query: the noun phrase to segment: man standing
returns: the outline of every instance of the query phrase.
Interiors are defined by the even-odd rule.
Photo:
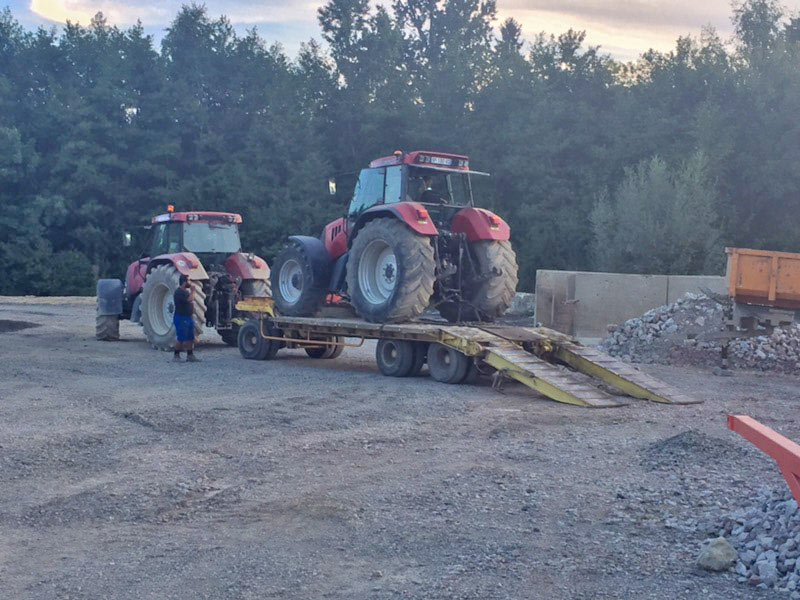
[[[177,341],[174,351],[173,362],[180,362],[180,351],[185,350],[187,354],[186,362],[201,362],[193,353],[194,333],[193,306],[194,291],[190,284],[187,275],[180,275],[179,280],[179,286],[174,295],[174,301],[175,309],[173,320],[175,326]]]

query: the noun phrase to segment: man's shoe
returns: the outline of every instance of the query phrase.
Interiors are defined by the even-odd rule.
[[[181,362],[181,358],[180,355],[174,354],[172,360],[172,362]]]
[[[201,361],[197,356],[193,354],[189,354],[186,359],[186,362],[201,362]]]

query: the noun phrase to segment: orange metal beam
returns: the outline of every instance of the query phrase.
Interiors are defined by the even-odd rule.
[[[737,433],[752,443],[775,460],[789,487],[795,499],[800,504],[800,445],[785,437],[751,417],[740,415],[729,415],[728,420],[729,429]]]

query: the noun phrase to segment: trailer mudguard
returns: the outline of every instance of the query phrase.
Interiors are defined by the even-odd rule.
[[[252,254],[238,253],[230,255],[225,262],[225,268],[227,273],[235,278],[237,277],[243,280],[261,280],[268,281],[270,277],[270,270],[266,262],[261,258]]]
[[[118,315],[122,314],[123,294],[123,282],[118,279],[100,279],[97,283],[97,315]]]
[[[472,242],[484,240],[506,241],[510,239],[510,229],[507,223],[500,217],[485,209],[472,207],[466,207],[455,214],[451,224],[451,231],[455,233],[465,233],[468,242]]]
[[[403,202],[395,204],[381,204],[368,209],[359,215],[352,232],[349,236],[351,241],[355,238],[357,231],[370,221],[377,218],[386,217],[396,218],[404,223],[417,234],[428,236],[436,236],[439,232],[429,215],[427,210],[423,204],[415,202]]]
[[[331,282],[331,271],[333,260],[320,239],[309,236],[302,236],[298,235],[289,237],[289,242],[300,246],[308,257],[312,267],[315,282]]]

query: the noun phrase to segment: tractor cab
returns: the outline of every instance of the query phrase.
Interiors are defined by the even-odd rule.
[[[469,170],[468,156],[419,151],[404,153],[398,151],[394,155],[373,160],[367,168],[361,170],[348,211],[348,219],[354,219],[364,211],[380,204],[390,205],[405,202],[418,202],[438,213],[441,206],[457,209],[473,205],[473,200],[470,176],[488,174]]]
[[[222,263],[227,256],[241,251],[241,244],[238,227],[242,220],[240,215],[232,213],[204,212],[170,212],[154,217],[148,242],[143,255],[153,257],[184,252],[196,254],[204,265]]]

